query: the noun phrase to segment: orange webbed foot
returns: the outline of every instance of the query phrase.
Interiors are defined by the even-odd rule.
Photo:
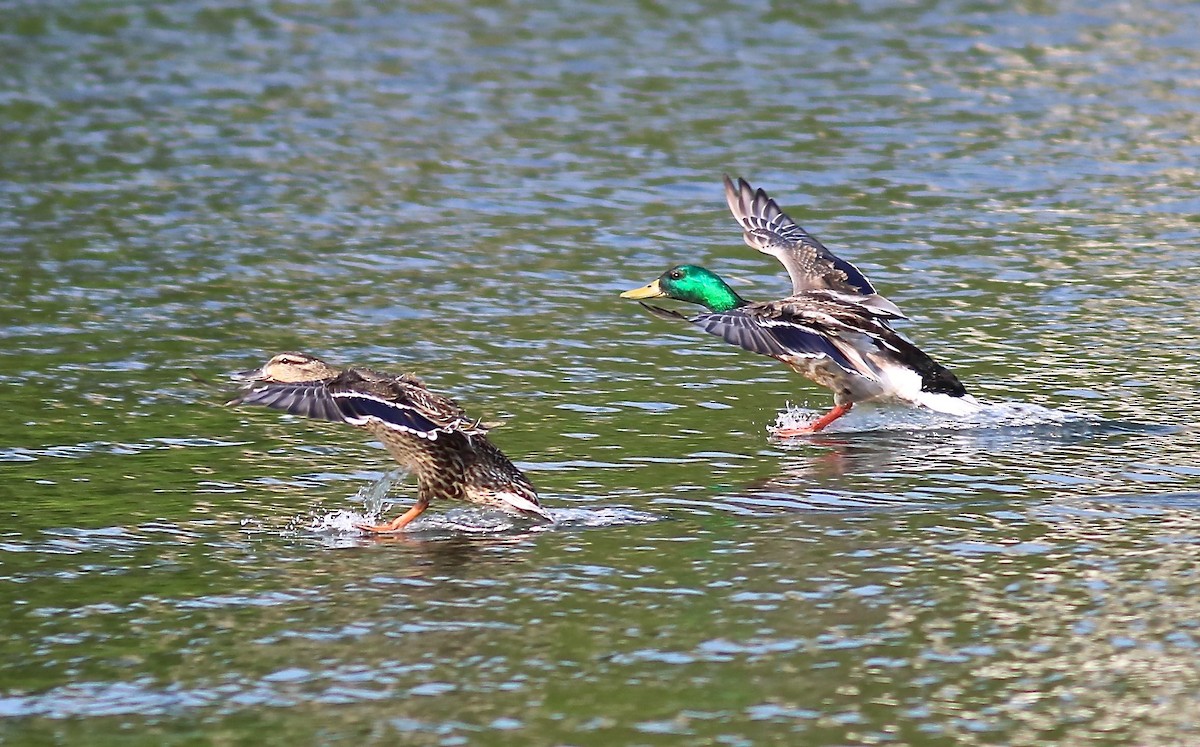
[[[429,504],[427,500],[418,500],[417,504],[410,509],[403,515],[387,523],[375,525],[359,524],[355,524],[355,528],[372,533],[385,533],[398,531],[403,528],[419,516],[427,509]]]
[[[823,416],[802,427],[794,428],[781,428],[773,431],[772,435],[779,438],[789,438],[816,433],[821,431],[836,420],[849,413],[853,406],[853,402],[836,406]]]

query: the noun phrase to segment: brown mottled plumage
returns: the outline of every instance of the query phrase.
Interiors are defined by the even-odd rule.
[[[374,532],[397,531],[421,514],[433,500],[460,500],[553,520],[540,505],[536,491],[517,467],[486,438],[487,427],[472,419],[451,399],[430,391],[420,380],[410,374],[391,375],[360,367],[338,369],[313,356],[300,353],[277,354],[260,369],[248,373],[249,385],[230,404],[257,404],[316,419],[349,423],[364,428],[381,441],[400,465],[415,473],[418,481],[418,504],[397,519],[381,525],[359,525],[362,529]]]

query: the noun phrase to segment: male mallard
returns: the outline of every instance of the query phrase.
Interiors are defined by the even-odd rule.
[[[892,302],[879,294],[863,273],[851,263],[836,256],[780,209],[777,203],[761,188],[755,190],[746,180],[739,178],[735,184],[726,174],[724,180],[725,197],[730,210],[743,229],[743,239],[747,245],[779,260],[785,268],[792,282],[794,294],[815,290],[825,290],[848,301],[886,312],[891,318],[905,318],[899,308]]]
[[[400,517],[381,525],[358,525],[371,533],[397,531],[422,514],[434,499],[453,499],[487,505],[552,521],[529,481],[485,435],[488,428],[469,418],[453,400],[431,391],[412,374],[391,375],[360,367],[336,368],[315,357],[301,353],[282,353],[271,358],[262,368],[245,374],[250,383],[230,404],[257,404],[316,419],[343,422],[362,427],[383,443],[396,461],[417,475],[418,485],[417,504]]]
[[[980,407],[954,375],[892,329],[889,323],[899,315],[830,289],[806,290],[777,301],[751,303],[741,297],[715,273],[692,264],[673,267],[647,286],[622,293],[623,298],[642,299],[665,297],[706,306],[709,312],[690,317],[643,303],[656,316],[671,319],[685,319],[743,349],[778,359],[802,375],[835,392],[835,408],[804,428],[779,430],[775,435],[788,436],[819,431],[850,411],[855,403],[869,400],[896,401],[945,413],[966,415]]]

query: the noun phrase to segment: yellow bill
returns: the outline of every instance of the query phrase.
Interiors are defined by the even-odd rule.
[[[661,297],[668,295],[662,289],[658,280],[656,280],[642,287],[626,291],[621,293],[619,297],[630,299],[645,299]]]

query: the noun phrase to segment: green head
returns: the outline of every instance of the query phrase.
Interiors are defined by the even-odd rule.
[[[646,286],[621,293],[621,298],[644,299],[663,297],[702,305],[714,312],[727,311],[749,303],[743,299],[716,274],[702,267],[694,265],[678,265],[665,272],[656,280]]]

